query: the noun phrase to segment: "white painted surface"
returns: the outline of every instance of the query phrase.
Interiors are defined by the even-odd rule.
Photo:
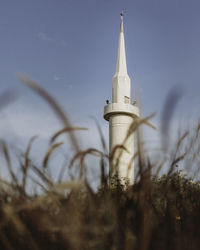
[[[139,110],[137,106],[130,104],[131,98],[130,94],[131,92],[131,83],[127,71],[126,58],[124,37],[123,26],[123,16],[121,16],[121,21],[119,41],[118,54],[117,61],[116,72],[112,80],[112,103],[105,106],[104,109],[104,117],[109,123],[109,140],[110,156],[115,151],[114,157],[110,163],[110,174],[113,175],[117,173],[123,184],[127,179],[131,185],[134,183],[134,167],[133,163],[134,151],[134,136],[132,132],[128,137],[129,129],[135,118],[139,116]],[[125,150],[116,146],[123,145]]]
[[[139,116],[139,110],[137,106],[131,104],[119,103],[113,103],[106,105],[104,108],[104,117],[108,122],[110,117],[110,116],[115,114],[125,114],[134,117]]]
[[[130,125],[133,121],[133,117],[129,116],[125,114],[125,115],[119,114],[121,115],[112,115],[109,120],[109,126],[110,152],[111,152],[115,149],[117,145],[122,145],[124,146],[126,150],[120,148],[116,149],[114,156],[112,160],[111,173],[112,175],[116,173],[118,173],[119,176],[123,183],[127,178],[129,180],[130,184],[133,184],[134,180],[134,175],[133,160],[132,158],[134,154],[134,141],[133,134],[131,134],[127,139],[127,135]]]

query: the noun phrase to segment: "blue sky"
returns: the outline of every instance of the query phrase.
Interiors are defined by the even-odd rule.
[[[48,107],[45,102],[21,84],[17,77],[17,73],[24,73],[38,82],[58,100],[70,116],[74,124],[88,126],[90,130],[82,142],[85,146],[98,144],[99,140],[94,123],[90,116],[96,117],[106,136],[108,135],[108,125],[103,119],[103,109],[106,99],[111,99],[112,79],[115,70],[120,22],[120,11],[124,10],[124,24],[128,71],[132,82],[132,93],[135,99],[141,99],[142,115],[148,115],[154,111],[158,112],[156,123],[159,119],[159,113],[163,106],[168,92],[172,87],[177,85],[184,89],[184,93],[174,117],[175,123],[179,123],[183,117],[199,117],[200,101],[199,97],[200,89],[199,75],[200,63],[200,2],[196,0],[122,0],[20,0],[14,1],[10,0],[0,1],[0,93],[9,88],[19,88],[21,94],[19,99],[13,104],[1,111],[1,136],[5,135],[9,136],[12,142],[16,144],[20,140],[26,141],[33,135],[39,133],[45,138],[61,127],[53,113]]]

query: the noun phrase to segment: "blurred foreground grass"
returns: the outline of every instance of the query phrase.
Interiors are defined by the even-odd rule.
[[[54,99],[45,91],[35,83],[26,77],[22,77],[22,81],[45,99],[49,104],[63,124],[63,128],[51,137],[49,149],[46,153],[41,167],[35,166],[29,156],[32,144],[37,137],[32,137],[21,159],[19,158],[22,177],[17,177],[13,167],[9,148],[3,139],[0,144],[10,175],[10,180],[0,179],[0,249],[50,249],[95,250],[129,250],[136,249],[141,250],[172,249],[176,250],[181,249],[200,249],[200,183],[189,178],[180,171],[177,165],[184,162],[186,168],[191,169],[195,167],[198,176],[199,135],[200,126],[198,123],[194,130],[184,132],[177,142],[169,157],[161,161],[157,159],[151,159],[144,150],[139,131],[140,125],[144,123],[149,125],[150,116],[144,119],[136,120],[132,126],[131,133],[135,132],[137,139],[135,158],[137,174],[134,186],[123,186],[116,176],[111,178],[109,184],[105,169],[105,162],[112,160],[114,152],[108,155],[103,137],[99,127],[99,132],[101,136],[103,152],[93,148],[81,151],[75,131],[86,128],[73,127],[68,118]],[[76,170],[80,173],[78,178],[65,181],[54,181],[48,174],[48,162],[54,150],[60,146],[62,142],[54,142],[63,133],[69,134],[71,143],[75,152],[68,167],[73,168],[75,160],[79,160],[79,166]],[[87,178],[85,158],[89,153],[100,158],[100,184],[97,193],[93,190]],[[30,194],[27,185],[30,178],[41,188],[42,192]],[[167,115],[173,108],[166,105],[164,117],[170,119]],[[164,165],[167,166],[165,176],[158,172]],[[166,135],[168,127],[164,124],[163,130]],[[165,151],[168,145],[164,142]],[[32,172],[37,178],[33,179]]]

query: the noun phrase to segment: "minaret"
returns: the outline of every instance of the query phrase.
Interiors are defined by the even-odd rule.
[[[130,185],[134,183],[134,168],[133,164],[134,148],[134,135],[130,134],[127,139],[129,129],[135,118],[139,116],[139,110],[137,106],[131,104],[131,83],[127,71],[126,59],[125,46],[123,26],[123,13],[121,13],[121,19],[119,41],[118,54],[117,59],[116,72],[112,80],[112,102],[104,107],[104,119],[109,121],[109,145],[110,155],[112,155],[115,151],[114,156],[110,162],[110,176],[117,174],[123,184],[127,179]],[[117,147],[122,144],[126,149],[122,149],[122,147]]]

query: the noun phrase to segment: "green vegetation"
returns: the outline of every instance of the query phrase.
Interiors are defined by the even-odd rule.
[[[197,161],[199,149],[198,145],[199,135],[199,124],[190,136],[189,132],[183,134],[178,141],[171,157],[167,159],[166,175],[152,174],[164,166],[163,163],[151,164],[156,161],[148,157],[142,147],[138,129],[143,122],[148,123],[148,119],[138,120],[134,128],[137,137],[136,164],[137,174],[134,186],[122,185],[115,175],[108,185],[108,177],[105,173],[105,161],[110,160],[107,154],[92,148],[85,151],[80,151],[74,131],[81,128],[73,128],[66,116],[52,97],[28,78],[22,78],[25,83],[39,94],[49,103],[63,123],[64,129],[52,136],[50,148],[44,157],[41,169],[34,165],[29,157],[31,146],[35,138],[32,138],[21,160],[21,167],[22,179],[17,178],[10,159],[10,151],[5,142],[1,140],[1,149],[7,164],[11,181],[1,179],[0,192],[0,249],[26,249],[43,249],[98,250],[131,250],[136,249],[141,250],[172,249],[176,250],[191,249],[199,249],[200,243],[200,183],[187,177],[179,170],[177,164],[190,163],[190,167],[199,165]],[[69,133],[71,142],[76,152],[72,159],[69,167],[73,167],[74,160],[80,159],[79,177],[75,180],[54,182],[47,173],[48,163],[52,152],[62,144],[53,142],[62,133]],[[101,171],[99,191],[94,192],[87,180],[85,172],[85,157],[89,154],[94,154],[100,158],[100,166]],[[33,171],[39,178],[34,182],[42,189],[42,193],[31,195],[27,190],[27,183]],[[105,142],[101,136],[103,148],[105,148]]]

